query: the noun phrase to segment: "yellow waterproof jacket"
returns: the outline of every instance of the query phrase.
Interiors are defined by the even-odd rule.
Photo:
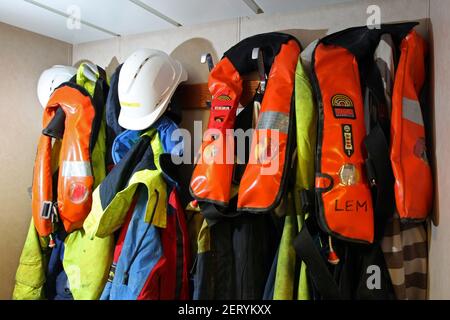
[[[68,234],[64,242],[65,246],[63,266],[68,278],[71,291],[74,299],[97,299],[101,293],[105,279],[101,278],[106,270],[109,270],[114,245],[114,241],[112,237],[104,239],[98,238],[88,238],[82,228]],[[16,300],[26,300],[45,299],[44,287],[49,256],[51,251],[48,247],[48,238],[39,237],[32,223],[29,229],[16,273],[16,280],[12,298]],[[105,141],[106,133],[104,112],[102,112],[102,119],[97,139],[92,154],[92,165],[95,182],[94,186],[99,185],[106,175],[106,165],[105,158],[106,146]],[[91,96],[104,94],[99,92],[100,88],[95,80],[99,79],[101,75],[98,71],[94,72],[95,78],[86,76],[86,69],[90,67],[83,63],[77,71],[76,83],[86,89]],[[57,170],[58,166],[57,156],[52,156],[52,171]],[[59,142],[55,142],[52,151],[54,155],[58,154]],[[100,99],[105,99],[106,97],[100,95]]]
[[[300,300],[307,300],[310,298],[309,293],[308,282],[305,263],[301,262],[300,276],[297,284],[295,281],[296,255],[293,245],[293,241],[302,227],[305,217],[302,210],[301,194],[302,190],[313,190],[314,184],[314,168],[315,154],[317,114],[314,105],[314,98],[312,88],[310,82],[302,64],[300,57],[296,68],[295,89],[295,102],[297,145],[297,156],[295,188],[289,191],[286,217],[279,249],[273,297],[274,300],[290,300],[296,298]]]
[[[31,221],[23,250],[20,257],[19,264],[16,274],[15,285],[12,296],[12,299],[17,300],[34,300],[45,299],[44,287],[46,276],[45,277],[49,255],[51,250],[48,247],[48,239],[39,236],[34,226],[32,218]]]

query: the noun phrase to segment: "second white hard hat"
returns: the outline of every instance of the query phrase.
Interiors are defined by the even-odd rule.
[[[187,81],[187,73],[182,66],[180,62],[172,58],[162,51],[150,49],[142,49],[133,53],[124,63],[120,73],[118,87],[118,93],[121,109],[118,121],[120,126],[126,129],[135,130],[142,130],[149,127],[164,113],[168,106],[171,98],[180,82]]]
[[[37,89],[37,93],[39,101],[42,107],[45,108],[50,97],[54,90],[60,85],[65,82],[69,81],[77,72],[75,68],[70,66],[56,65],[42,72],[39,79]]]

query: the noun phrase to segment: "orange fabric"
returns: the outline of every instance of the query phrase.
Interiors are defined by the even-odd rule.
[[[339,237],[364,242],[373,242],[374,234],[374,222],[371,192],[368,185],[364,168],[365,150],[363,143],[366,133],[364,118],[363,102],[357,61],[351,53],[343,47],[329,46],[320,43],[315,50],[315,72],[320,89],[321,99],[320,103],[323,113],[320,117],[320,127],[319,141],[316,186],[320,202],[319,213],[329,232]],[[355,169],[354,183],[347,185],[341,182],[341,170],[345,164]],[[326,182],[322,175],[331,177],[333,183]],[[327,189],[319,189],[326,185]]]
[[[33,174],[32,195],[32,213],[34,224],[40,236],[48,236],[52,231],[52,223],[50,219],[45,219],[41,218],[42,205],[44,201],[52,201],[53,196],[52,185],[51,151],[52,147],[52,141],[50,137],[41,134],[39,141]],[[48,125],[55,114],[55,109],[44,109],[43,122],[44,129]]]
[[[234,166],[234,140],[233,131],[228,129],[233,129],[236,117],[236,112],[242,92],[242,78],[229,59],[224,57],[211,72],[209,80],[209,88],[213,98],[212,101],[208,129],[204,136],[200,158],[194,170],[190,185],[192,194],[196,199],[215,203],[226,206],[230,200],[232,177]],[[248,164],[241,180],[238,198],[238,210],[256,209],[261,211],[271,208],[276,201],[280,190],[287,154],[287,133],[269,129],[257,129],[253,134],[253,139]],[[296,41],[290,40],[282,46],[271,67],[268,83],[262,103],[259,119],[267,112],[273,112],[284,115],[288,120],[290,115],[295,74],[300,48]],[[265,161],[257,161],[262,153],[269,151],[269,155]],[[271,144],[271,140],[279,137],[279,145]],[[275,163],[275,170],[266,170]]]
[[[401,219],[424,220],[431,210],[433,197],[433,183],[431,170],[426,156],[425,139],[425,130],[418,97],[423,86],[425,78],[425,61],[426,43],[413,29],[401,43],[401,55],[395,78],[392,103],[391,128],[391,161],[395,178],[395,197],[398,212]],[[411,117],[405,116],[412,107],[416,108],[414,115],[416,121],[411,121]],[[410,101],[408,106],[404,101]]]
[[[253,135],[251,150],[249,157],[249,162],[240,183],[238,201],[238,209],[265,209],[270,207],[276,202],[282,181],[286,161],[289,161],[287,151],[288,134],[274,130],[260,130],[256,129]],[[291,99],[293,94],[295,77],[295,72],[300,52],[300,47],[296,41],[291,40],[287,43],[282,45],[280,52],[276,57],[273,64],[268,77],[268,83],[262,103],[258,121],[259,121],[265,112],[273,111],[283,113],[288,117],[291,111]],[[272,153],[265,162],[257,160],[258,153],[256,150],[257,143],[263,146],[262,152],[266,152],[263,147],[268,147],[267,153]],[[271,145],[272,139],[279,141],[279,144],[275,143]],[[270,169],[271,165],[276,165],[275,170]],[[296,121],[292,119],[289,121]]]
[[[227,133],[227,129],[233,129],[236,116],[236,112],[242,92],[242,80],[239,74],[228,58],[223,58],[212,71],[209,78],[209,88],[212,95],[211,111],[209,120],[208,129],[205,133],[200,153],[200,157],[195,167],[190,185],[193,195],[199,200],[207,199],[211,201],[226,205],[230,198],[230,189],[234,164],[226,159],[227,155],[233,161],[234,155],[234,137],[232,132]],[[226,146],[231,147],[228,151]]]
[[[69,86],[63,86],[56,90],[51,97],[44,112],[44,128],[49,123],[58,108],[62,108],[66,115],[64,135],[62,141],[59,162],[60,167],[59,172],[57,201],[59,212],[59,216],[62,221],[67,232],[70,232],[81,227],[85,218],[91,210],[92,190],[94,180],[90,166],[90,142],[92,126],[95,114],[95,109],[89,96],[85,96],[78,90]],[[52,193],[51,154],[51,138],[41,135],[35,164],[33,186],[33,215],[36,228],[41,236],[46,236],[51,233],[51,221],[40,218],[43,201],[53,201]],[[65,163],[79,163],[88,165],[88,174],[77,175],[75,171],[69,174],[64,174],[63,169]],[[74,202],[73,200],[76,196],[80,197]]]

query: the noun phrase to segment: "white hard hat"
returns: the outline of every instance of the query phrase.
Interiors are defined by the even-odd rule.
[[[70,80],[77,72],[75,68],[70,66],[56,65],[42,72],[39,79],[37,89],[37,93],[39,101],[42,107],[45,108],[50,97],[54,90],[61,84]]]
[[[162,51],[149,49],[142,49],[135,52],[126,59],[120,72],[118,86],[118,94],[121,107],[120,115],[118,119],[119,125],[126,129],[135,130],[142,130],[151,126],[165,111],[179,83],[187,80],[187,73],[182,66],[180,62],[172,58]]]

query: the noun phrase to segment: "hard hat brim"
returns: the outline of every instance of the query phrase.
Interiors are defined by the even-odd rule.
[[[160,106],[156,109],[150,114],[145,116],[137,117],[129,117],[127,114],[123,112],[123,106],[118,118],[118,122],[120,126],[126,129],[133,130],[143,130],[148,128],[155,123],[166,110],[168,106],[173,95],[178,87],[180,83],[186,81],[188,77],[186,72],[178,61],[176,61],[175,66],[178,70],[179,75],[175,82],[175,84],[172,89],[167,95],[160,103]]]
[[[156,122],[160,116],[164,113],[168,106],[168,102],[164,101],[162,105],[150,114],[145,116],[136,118],[137,117],[130,117],[122,112],[119,114],[118,121],[119,125],[124,128],[130,130],[143,130],[149,128],[152,124]],[[170,100],[170,96],[168,100]]]

